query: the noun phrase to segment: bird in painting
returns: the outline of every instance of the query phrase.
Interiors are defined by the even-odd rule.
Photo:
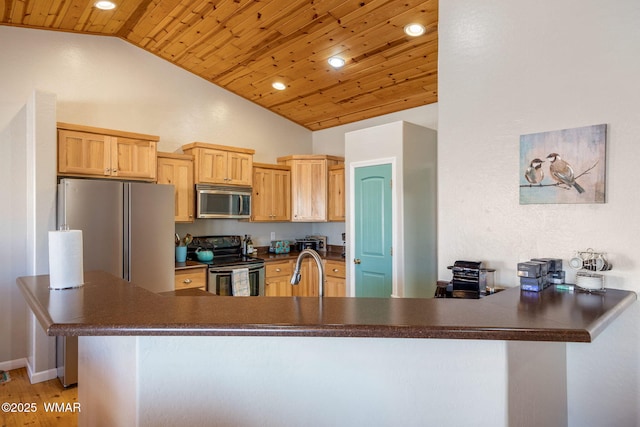
[[[534,158],[530,163],[529,167],[525,171],[524,175],[527,181],[531,184],[540,184],[544,177],[544,173],[542,169],[542,164],[544,161],[538,158]]]
[[[574,172],[570,164],[561,159],[560,155],[556,153],[551,153],[546,157],[551,161],[549,169],[551,177],[559,183],[566,185],[566,186],[575,188],[580,193],[584,193],[585,190],[576,182]]]

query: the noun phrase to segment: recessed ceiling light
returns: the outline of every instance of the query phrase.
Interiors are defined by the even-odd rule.
[[[423,25],[415,23],[411,23],[404,27],[404,32],[408,35],[414,37],[419,36],[425,33],[425,28]]]
[[[277,81],[272,84],[272,87],[276,89],[277,90],[284,90],[286,89],[286,85],[284,83]]]
[[[111,10],[115,9],[116,5],[114,2],[106,0],[102,0],[98,1],[94,4],[96,8],[103,10]]]
[[[340,68],[345,65],[345,60],[342,58],[335,56],[328,59],[328,63],[333,67],[336,68]]]

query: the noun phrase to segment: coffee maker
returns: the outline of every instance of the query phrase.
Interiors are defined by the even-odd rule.
[[[493,286],[493,274],[495,270],[484,268],[483,263],[478,261],[455,261],[454,265],[447,267],[453,271],[452,288],[452,298],[476,299],[484,297],[487,293],[487,285]]]

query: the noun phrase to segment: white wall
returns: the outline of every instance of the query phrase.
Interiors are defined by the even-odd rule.
[[[14,150],[12,141],[19,141],[26,147],[26,105],[17,114],[0,135],[0,144],[2,151],[0,158],[0,180],[4,186],[0,196],[4,200],[0,204],[0,235],[5,236],[5,244],[0,246],[0,369],[8,370],[14,367],[8,361],[22,360],[26,355],[27,348],[25,342],[27,317],[24,299],[15,285],[15,277],[27,275],[26,208],[26,148]]]
[[[608,287],[639,291],[640,263],[636,249],[640,236],[640,201],[633,172],[640,156],[640,111],[638,107],[640,64],[638,45],[640,38],[640,3],[635,0],[565,0],[552,2],[497,0],[488,1],[460,0],[440,2],[439,47],[439,230],[439,278],[450,277],[446,266],[457,259],[480,259],[498,269],[496,279],[501,285],[517,285],[515,270],[518,262],[534,257],[558,257],[568,260],[574,251],[591,247],[608,253],[615,268],[605,276]],[[607,204],[594,205],[519,205],[519,135],[589,125],[608,123],[607,178]],[[629,341],[630,350],[614,356],[618,371],[625,373],[616,377],[617,387],[607,387],[602,383],[591,384],[592,389],[580,388],[574,372],[568,371],[570,401],[582,408],[589,407],[585,394],[606,391],[619,398],[619,412],[629,415],[633,425],[640,425],[637,408],[624,404],[629,393],[637,398],[640,364],[637,328],[640,312],[637,306],[630,311],[633,318],[619,334]],[[606,346],[598,346],[589,357],[578,351],[570,352],[570,365],[576,363],[585,366],[594,358],[608,361]],[[569,416],[570,425],[581,425],[579,421]],[[574,272],[570,272],[569,279],[574,280]]]
[[[56,156],[55,113],[55,95],[38,92],[34,92],[1,133],[0,138],[4,152],[0,164],[5,191],[1,193],[4,200],[0,228],[5,241],[0,263],[0,299],[3,320],[0,324],[0,336],[2,340],[0,347],[0,369],[10,369],[27,364],[31,378],[49,379],[55,376],[55,371],[51,369],[55,364],[54,341],[37,326],[33,314],[27,311],[24,301],[17,288],[15,281],[17,276],[44,274],[48,273],[48,258],[47,231],[55,227],[55,160]]]
[[[0,40],[12,40],[0,45],[0,54],[3,59],[0,74],[3,84],[3,101],[0,105],[0,129],[4,129],[10,118],[14,116],[34,89],[55,93],[58,98],[58,121],[160,135],[159,150],[172,152],[184,144],[197,141],[252,148],[256,149],[255,161],[274,162],[276,157],[297,152],[304,154],[311,152],[311,132],[287,120],[179,68],[122,40],[115,38],[7,27],[0,27]]]
[[[331,128],[313,132],[313,153],[318,154],[328,154],[340,156],[345,156],[345,137],[346,133],[369,128],[381,125],[400,121],[404,121],[432,129],[438,129],[438,104],[431,104],[424,106],[405,110]],[[341,233],[345,231],[345,223],[319,223],[312,225],[313,230],[313,234],[328,235],[330,244],[341,244]]]
[[[458,426],[507,427],[507,388],[509,381],[505,367],[510,354],[504,341],[339,338],[281,337],[105,337],[79,337],[80,357],[79,382],[100,385],[96,387],[80,387],[78,400],[83,405],[79,417],[79,425],[139,426],[180,425],[209,426],[323,426]],[[552,377],[552,369],[542,373],[549,383],[559,381]],[[541,347],[565,346],[560,343],[534,343]],[[530,379],[530,374],[520,376],[526,385]],[[526,423],[521,426],[540,426],[545,424]],[[449,369],[443,364],[448,361],[456,369]],[[544,394],[535,401],[549,400]],[[520,412],[532,411],[521,405]],[[551,419],[555,414],[537,418]]]
[[[346,198],[347,220],[347,240],[354,241],[356,232],[354,212],[352,208],[354,201],[354,176],[356,168],[378,164],[391,164],[393,225],[392,234],[394,253],[392,258],[393,266],[393,285],[392,296],[397,297],[433,297],[437,280],[436,215],[437,166],[437,134],[435,130],[400,121],[353,131],[345,135],[345,167],[348,184],[345,193]],[[348,295],[355,296],[355,265],[348,261],[347,270]],[[352,244],[347,247],[346,260],[353,260],[357,249]]]

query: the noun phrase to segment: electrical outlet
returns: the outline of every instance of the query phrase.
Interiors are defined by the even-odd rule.
[[[275,232],[271,232],[270,235],[270,240],[272,241],[276,239],[275,234]]]

